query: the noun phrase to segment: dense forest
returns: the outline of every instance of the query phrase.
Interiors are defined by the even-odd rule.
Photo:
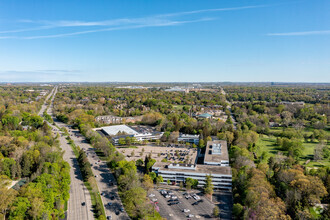
[[[69,172],[70,168],[67,162],[62,159],[62,153],[59,147],[58,141],[52,135],[51,130],[47,124],[37,113],[45,99],[45,95],[39,96],[41,90],[45,90],[45,87],[4,86],[0,88],[0,191],[0,204],[1,208],[0,213],[0,218],[17,219],[56,219],[63,218],[69,196],[70,177]],[[46,90],[49,92],[51,88],[47,87]]]

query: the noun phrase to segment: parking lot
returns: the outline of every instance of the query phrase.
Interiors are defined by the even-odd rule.
[[[174,146],[170,147],[166,146],[163,147],[159,146],[153,146],[147,145],[145,146],[138,146],[135,148],[123,148],[117,147],[117,150],[126,156],[126,160],[128,160],[128,161],[141,159],[144,160],[145,156],[151,154],[151,157],[157,161],[158,162],[160,162],[165,159],[167,162],[174,163],[184,162],[188,163],[192,163],[195,161],[197,154],[197,149],[193,148],[176,147]]]
[[[188,193],[176,190],[169,190],[165,189],[166,193],[162,194],[159,188],[158,190],[154,190],[148,195],[153,194],[149,198],[155,202],[158,207],[160,215],[167,219],[176,219],[174,220],[181,219],[208,219],[212,218],[211,214],[212,214],[214,206],[212,203],[199,193],[196,195],[201,198],[194,199],[192,196],[195,193]],[[188,196],[188,198],[185,197]]]

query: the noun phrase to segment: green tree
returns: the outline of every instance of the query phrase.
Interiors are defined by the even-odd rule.
[[[125,139],[123,138],[119,138],[118,142],[120,146],[121,145],[125,145],[126,143]]]
[[[21,197],[17,197],[14,202],[11,208],[9,218],[10,220],[19,219],[26,219],[28,210],[31,206],[30,202],[28,199],[28,198]]]
[[[203,139],[200,139],[199,142],[199,147],[201,148],[205,147],[205,143]]]
[[[212,215],[216,218],[218,218],[220,214],[220,208],[219,210],[218,206],[216,206],[213,208],[213,212]]]
[[[213,187],[211,175],[206,175],[206,177],[204,189],[204,193],[207,195],[208,195],[212,196],[213,192],[214,185]]]
[[[142,159],[138,159],[136,162],[136,166],[143,166],[143,162],[144,163]]]
[[[151,177],[149,176],[151,175],[145,174],[144,174],[142,183],[145,189],[148,191],[153,188],[153,181]]]

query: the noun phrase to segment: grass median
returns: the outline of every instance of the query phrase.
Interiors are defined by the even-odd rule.
[[[93,175],[91,168],[91,166],[83,150],[79,149],[79,147],[74,144],[73,140],[69,137],[67,137],[68,142],[73,150],[73,151],[75,155],[78,160],[79,167],[83,177],[84,183],[90,194],[92,202],[92,206],[95,217],[99,219],[105,219],[105,211],[101,197],[99,191],[96,180]]]

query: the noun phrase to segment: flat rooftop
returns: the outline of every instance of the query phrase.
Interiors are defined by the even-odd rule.
[[[215,162],[219,163],[222,161],[229,161],[227,145],[227,142],[224,140],[215,140],[213,141],[208,141],[207,143],[204,160],[204,164],[206,162]]]
[[[101,128],[107,135],[112,136],[116,136],[119,132],[123,133],[123,132],[127,134],[128,135],[136,135],[139,133],[128,126],[126,125],[113,125],[115,126],[111,126],[101,127]]]

